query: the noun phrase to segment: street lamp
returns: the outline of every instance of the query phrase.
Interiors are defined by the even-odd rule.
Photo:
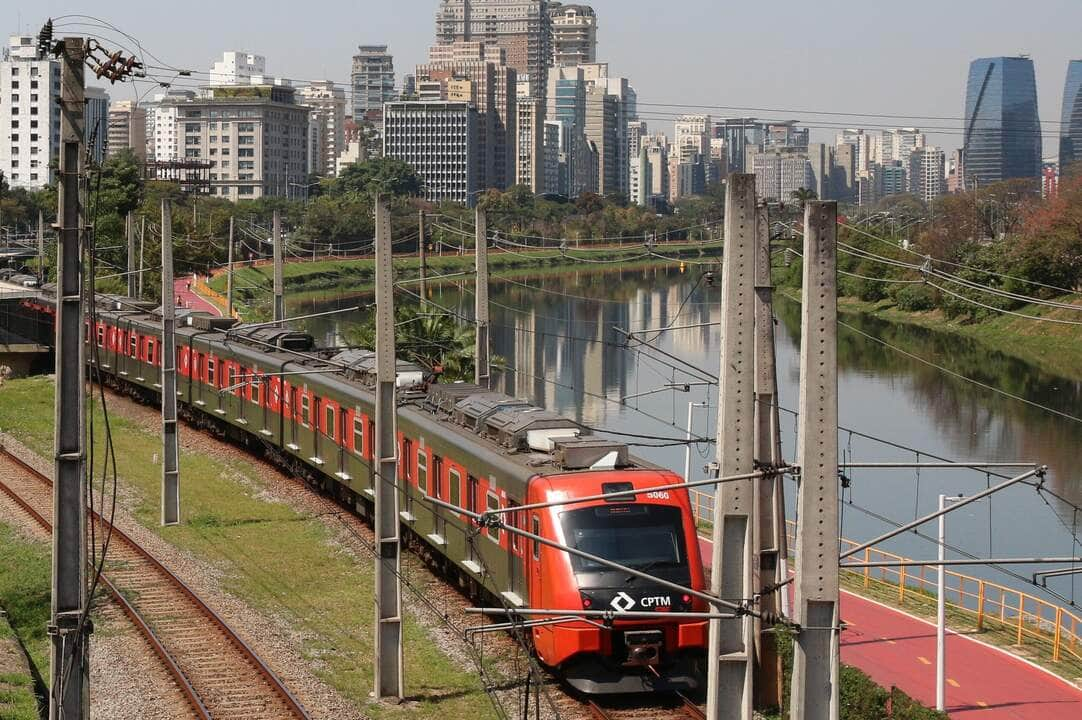
[[[300,183],[290,182],[288,186],[293,187],[302,188],[304,191],[304,206],[307,207],[308,203],[309,196],[308,192],[310,188],[317,186],[321,183],[317,181],[310,183],[306,184]]]
[[[941,712],[945,711],[946,700],[945,679],[945,579],[945,516],[944,510],[947,502],[961,500],[965,498],[961,495],[949,497],[940,493],[938,507],[940,514],[938,518],[938,554],[937,589],[936,686],[936,709]]]

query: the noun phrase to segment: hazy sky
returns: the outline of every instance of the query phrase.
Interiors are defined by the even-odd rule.
[[[915,125],[929,129],[933,141],[949,151],[959,145],[967,64],[973,57],[1027,53],[1035,60],[1046,158],[1054,157],[1066,61],[1082,57],[1082,1],[1073,0],[911,0],[905,3],[847,0],[732,2],[724,0],[596,0],[592,4],[599,17],[599,60],[610,62],[610,73],[628,77],[639,93],[641,115],[659,129],[672,130],[664,115],[678,110],[649,106],[644,103],[729,106],[734,108],[709,110],[713,115],[797,119],[812,127],[816,139],[832,140],[835,125]],[[246,50],[267,56],[269,74],[304,79],[348,80],[351,55],[359,43],[390,44],[399,77],[425,59],[427,47],[433,43],[436,0],[259,2],[189,0],[183,3],[154,3],[120,0],[104,3],[4,0],[0,5],[0,27],[4,34],[37,30],[47,16],[93,13],[139,39],[145,48],[167,64],[204,71],[226,49]],[[895,114],[891,119],[818,115],[811,112]],[[133,96],[131,86],[109,93],[120,99]],[[899,116],[926,116],[945,119],[909,119]],[[780,109],[777,113],[736,107]],[[951,128],[937,135],[933,128]]]

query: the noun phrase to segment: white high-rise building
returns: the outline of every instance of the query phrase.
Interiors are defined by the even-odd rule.
[[[387,102],[383,107],[383,153],[385,157],[396,158],[409,164],[424,182],[424,198],[431,202],[451,201],[473,206],[476,202],[481,178],[475,156],[477,152],[478,114],[470,102],[434,101]]]
[[[933,146],[924,146],[911,151],[909,158],[909,168],[908,179],[910,190],[924,201],[929,204],[945,192],[945,154],[943,150]]]
[[[675,132],[673,153],[678,157],[681,163],[693,162],[696,155],[702,158],[709,157],[710,147],[710,138],[713,126],[710,115],[697,114],[699,115],[685,115],[678,117],[675,123]]]
[[[309,116],[309,130],[310,146],[308,159],[309,163],[309,173],[324,176],[336,175],[337,159],[345,149],[345,90],[331,81],[320,81],[301,88],[298,94],[298,104],[311,108]]]
[[[175,161],[181,155],[177,132],[178,108],[177,103],[195,99],[195,92],[179,89],[156,95],[153,104],[146,113],[153,119],[147,122],[152,125],[152,132],[148,140],[148,155],[158,162]]]
[[[548,3],[548,11],[552,36],[552,66],[572,66],[596,62],[597,35],[597,20],[594,10],[587,5],[571,4],[566,5],[554,1]]]
[[[112,105],[109,109],[108,118],[108,142],[107,155],[111,157],[126,148],[131,149],[135,156],[141,160],[145,160],[146,148],[145,129],[146,125],[145,110],[137,106],[136,102],[132,100],[122,100]]]
[[[56,179],[52,161],[58,155],[60,143],[60,116],[58,99],[60,94],[60,64],[52,59],[37,60],[36,36],[11,36],[6,56],[0,63],[0,139],[0,169],[10,186],[31,189],[41,189]]]
[[[235,85],[262,84],[265,76],[266,59],[264,56],[238,51],[225,51],[221,60],[212,64],[209,74],[209,85]]]

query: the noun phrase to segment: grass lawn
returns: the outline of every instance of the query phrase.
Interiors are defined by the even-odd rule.
[[[623,259],[627,262],[589,266],[569,259],[558,251],[529,251],[510,253],[490,251],[489,266],[491,273],[507,276],[536,276],[566,271],[569,266],[580,272],[586,268],[599,272],[655,266],[679,261],[643,256],[645,249],[640,246],[599,251],[578,252],[571,246],[567,252],[572,256],[606,261]],[[360,293],[374,289],[374,259],[367,258],[351,260],[328,260],[287,262],[282,271],[288,294],[288,302],[295,302],[316,299],[332,290],[341,295]],[[269,265],[237,268],[234,278],[236,300],[245,319],[256,319],[265,314],[273,284],[273,267]],[[469,271],[475,267],[473,255],[448,255],[429,255],[427,263],[429,277]],[[701,250],[705,256],[714,256],[720,261],[720,250],[717,243],[703,245],[690,243],[659,246],[657,251],[673,258],[698,258]],[[417,278],[417,256],[400,256],[394,260],[398,281]],[[226,277],[224,273],[214,277],[209,284],[215,291],[226,292]]]
[[[14,643],[16,638],[27,650],[38,674],[47,676],[49,669],[49,642],[45,631],[49,616],[50,590],[50,549],[47,543],[28,540],[6,524],[0,521],[0,605],[8,615],[7,620],[0,619],[0,643],[5,654],[9,649],[15,654],[15,665],[21,665],[20,653]],[[39,714],[34,677],[21,670],[15,671],[0,665],[0,720],[38,720]]]
[[[222,587],[268,615],[283,619],[302,640],[303,652],[314,672],[360,706],[366,706],[372,682],[373,567],[366,557],[359,562],[332,544],[329,529],[317,518],[301,515],[287,505],[264,498],[259,466],[239,459],[201,454],[181,449],[181,526],[158,527],[158,496],[161,469],[152,459],[160,450],[160,440],[135,423],[115,415],[110,416],[120,479],[136,498],[132,511],[140,522],[169,542],[209,562],[221,572]],[[417,705],[407,708],[368,706],[365,711],[375,717],[448,718],[488,718],[494,713],[475,673],[438,651],[424,629],[406,613],[404,623],[407,694]],[[0,391],[0,427],[43,456],[51,454],[53,426],[53,382],[43,377],[9,381]],[[95,412],[95,429],[100,439],[102,416]]]

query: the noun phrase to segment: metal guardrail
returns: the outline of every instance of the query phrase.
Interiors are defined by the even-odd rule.
[[[1050,660],[1054,663],[1061,662],[1066,655],[1082,662],[1082,638],[1079,634],[1082,618],[1067,609],[1022,591],[983,579],[948,570],[945,574],[946,605],[973,618],[978,633],[992,622],[1015,634],[1015,645],[1022,646],[1027,640],[1051,644]],[[898,605],[903,604],[908,596],[935,598],[937,590],[937,572],[935,566],[920,565],[909,567],[885,567],[849,569],[844,572],[862,583],[864,589],[870,589],[873,582],[886,583],[897,587]],[[714,494],[691,488],[689,492],[694,515],[700,528],[711,526],[714,512]],[[862,562],[913,562],[909,558],[874,548],[863,550]],[[795,522],[786,521],[790,549],[795,547]],[[842,537],[841,548],[843,552],[860,544]]]

